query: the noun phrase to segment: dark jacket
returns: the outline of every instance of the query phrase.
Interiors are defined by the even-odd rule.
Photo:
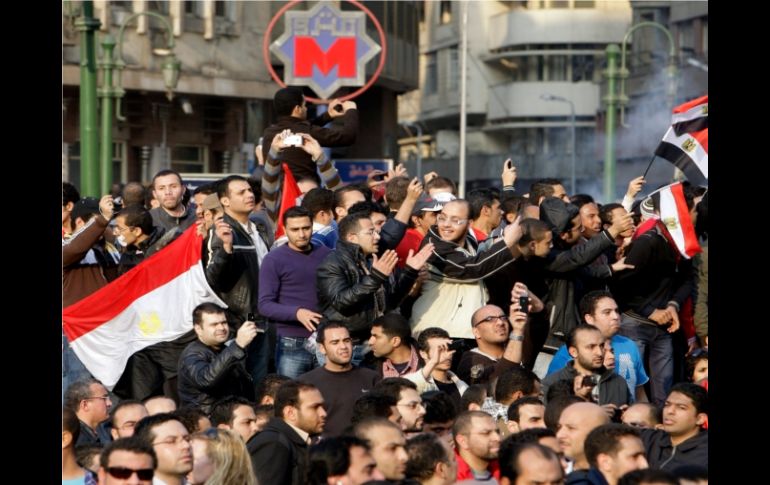
[[[372,321],[386,312],[398,307],[417,278],[418,272],[408,266],[395,277],[396,282],[392,287],[389,278],[373,268],[366,273],[363,268],[368,266],[366,258],[358,245],[339,240],[335,250],[324,259],[317,269],[317,286],[319,307],[326,319],[345,322],[353,338],[369,339]],[[377,293],[381,286],[384,290],[385,302],[377,303]]]
[[[279,418],[272,418],[263,430],[255,435],[248,441],[247,446],[258,483],[276,485],[304,485],[308,461],[308,444],[285,422]]]
[[[599,385],[599,405],[612,404],[619,406],[632,403],[630,392],[627,384],[624,378],[615,373],[614,369],[605,369],[600,378]],[[556,372],[545,377],[541,382],[543,395],[547,397],[548,388],[556,382],[565,380],[573,382],[578,373],[574,367],[574,361],[570,361],[564,368]]]
[[[259,264],[253,240],[246,232],[238,221],[225,214],[223,220],[232,226],[233,240],[233,250],[232,254],[227,253],[223,248],[222,242],[211,229],[208,238],[205,242],[204,260],[206,279],[217,294],[228,306],[227,312],[228,320],[234,328],[239,326],[246,318],[249,311],[258,315],[258,288]],[[260,224],[256,229],[267,246],[266,227]]]
[[[63,297],[61,306],[66,307],[88,296],[118,277],[118,254],[111,251],[115,248],[109,248],[102,237],[108,229],[108,222],[102,215],[95,215],[85,225],[70,237],[62,240]]]
[[[196,219],[194,206],[188,205],[185,209],[185,211],[181,217],[175,217],[170,215],[161,207],[157,207],[149,211],[152,218],[153,224],[154,226],[162,228],[167,231],[177,229],[182,232],[194,224]]]
[[[594,468],[590,468],[589,470],[576,470],[566,476],[565,485],[608,485],[607,481],[600,471]]]
[[[147,258],[167,245],[180,234],[177,230],[167,231],[160,227],[155,227],[153,231],[147,239],[136,245],[131,245],[121,254],[118,273],[121,275],[127,272]]]
[[[677,446],[673,446],[669,435],[665,430],[641,429],[641,436],[645,447],[650,468],[672,471],[681,466],[692,465],[708,468],[708,430],[702,430],[695,436],[681,443]]]
[[[581,321],[577,307],[577,303],[575,295],[575,282],[583,269],[609,247],[614,246],[615,242],[606,229],[583,244],[572,246],[568,249],[560,249],[556,247],[558,235],[554,234],[554,247],[546,258],[545,274],[549,292],[542,299],[545,305],[545,310],[550,320],[550,329],[544,348],[555,352],[562,344],[566,343],[566,336]]]
[[[635,265],[636,268],[617,273],[612,291],[622,311],[629,311],[646,318],[656,309],[665,309],[669,301],[674,301],[681,307],[693,291],[693,277],[691,260],[681,258],[677,250],[670,245],[660,227],[656,226],[636,238],[627,249],[625,264]]]
[[[251,400],[255,400],[253,380],[245,368],[246,351],[239,346],[233,341],[229,346],[225,346],[220,350],[216,350],[204,344],[200,340],[196,340],[188,345],[182,353],[179,360],[178,381],[178,390],[180,401],[180,407],[187,406],[197,407],[208,414],[213,403],[217,400],[230,395],[241,396]]]
[[[311,121],[301,119],[288,116],[282,116],[278,118],[277,122],[269,126],[263,133],[262,148],[264,157],[266,161],[274,137],[284,130],[288,129],[295,133],[308,133],[323,147],[330,147],[349,146],[355,142],[358,129],[358,109],[352,109],[334,120],[342,120],[342,126],[326,128],[322,126],[330,123],[332,119],[328,112]],[[281,152],[281,161],[287,163],[296,180],[306,177],[318,179],[316,172],[316,164],[308,153],[298,147],[286,147]]]

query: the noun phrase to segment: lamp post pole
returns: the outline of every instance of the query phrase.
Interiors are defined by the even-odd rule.
[[[79,97],[80,129],[80,186],[81,194],[85,196],[99,196],[99,188],[98,153],[96,91],[97,80],[95,48],[95,31],[100,27],[100,20],[93,18],[93,1],[85,0],[82,4],[82,16],[76,20],[76,28],[81,32],[80,47],[80,93]]]
[[[615,122],[615,106],[620,107],[620,125],[624,127],[631,127],[625,121],[625,106],[628,102],[628,97],[625,92],[625,80],[629,74],[626,64],[627,43],[632,33],[639,28],[646,27],[652,27],[660,30],[666,35],[669,45],[669,62],[667,68],[669,82],[666,92],[669,109],[674,105],[676,90],[676,79],[677,69],[675,63],[675,45],[670,31],[663,25],[655,22],[645,21],[634,25],[627,30],[622,42],[622,54],[617,44],[611,44],[606,47],[607,67],[604,73],[608,80],[608,91],[604,99],[607,104],[605,131],[605,164],[604,183],[605,201],[615,201],[615,142],[614,138]],[[615,81],[621,78],[619,95],[615,96]],[[619,53],[621,60],[621,68],[617,70],[617,62]]]
[[[576,188],[576,119],[574,103],[569,99],[551,94],[541,94],[541,99],[548,101],[555,101],[568,103],[570,107],[571,125],[571,184],[570,193],[573,195],[577,193]]]
[[[169,23],[163,16],[153,12],[136,12],[127,18],[120,27],[117,42],[113,36],[109,34],[105,35],[102,41],[103,53],[102,61],[98,64],[103,71],[103,86],[98,90],[98,94],[101,99],[101,155],[100,159],[101,171],[101,194],[109,193],[113,179],[113,172],[112,168],[113,158],[112,134],[113,128],[113,113],[118,119],[125,122],[126,118],[121,114],[121,102],[125,92],[122,87],[122,71],[126,64],[123,59],[123,36],[127,25],[136,18],[142,15],[154,17],[160,20],[167,32],[168,41],[167,48],[162,50],[155,49],[153,53],[165,55],[166,59],[162,66],[162,73],[168,99],[171,100],[178,81],[180,66],[173,53],[174,43],[173,32]],[[114,60],[113,52],[116,44],[118,48],[118,59]],[[113,98],[117,100],[117,109],[113,109]],[[117,72],[113,83],[113,70]],[[98,172],[94,170],[97,176]]]

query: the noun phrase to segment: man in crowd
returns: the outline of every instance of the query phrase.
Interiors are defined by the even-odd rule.
[[[212,425],[218,428],[231,430],[235,432],[246,442],[260,430],[259,423],[252,403],[243,397],[233,396],[228,396],[214,403],[211,408],[210,417]]]
[[[196,219],[194,210],[191,206],[186,207],[183,203],[186,188],[179,173],[169,169],[160,170],[154,177],[151,184],[153,196],[160,204],[160,206],[150,210],[154,226],[160,227],[167,231],[172,231],[176,230],[180,233],[192,225]]]
[[[385,478],[393,483],[397,483],[405,478],[408,459],[408,455],[405,449],[406,439],[400,428],[396,425],[384,418],[370,418],[357,423],[354,429],[355,436],[365,441],[370,447],[372,456],[375,460],[377,469]]]
[[[136,424],[142,419],[149,415],[144,405],[141,401],[135,400],[124,400],[112,409],[111,416],[111,427],[110,432],[113,439],[125,438],[133,436]]]
[[[74,412],[80,422],[80,433],[75,445],[76,447],[93,444],[102,445],[109,443],[112,439],[108,432],[99,425],[109,418],[109,413],[112,403],[106,388],[97,380],[93,378],[86,378],[75,382],[65,391],[64,400],[64,406]]]
[[[138,440],[146,446],[151,446],[157,457],[157,464],[155,470],[153,485],[185,485],[185,476],[193,469],[193,458],[190,434],[181,421],[173,414],[161,413],[144,418],[136,426],[134,439]]]
[[[583,480],[575,483],[590,485],[617,485],[619,478],[631,471],[648,468],[648,464],[639,431],[634,428],[621,424],[612,423],[597,427],[588,434],[584,444],[585,454],[591,467]]]

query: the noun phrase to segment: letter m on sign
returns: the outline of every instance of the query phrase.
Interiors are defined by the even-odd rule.
[[[322,51],[314,38],[310,37],[295,37],[295,48],[294,77],[313,77],[312,66],[316,65],[324,76],[328,75],[333,67],[338,66],[337,76],[342,77],[356,77],[356,41],[354,37],[336,39],[326,52]]]

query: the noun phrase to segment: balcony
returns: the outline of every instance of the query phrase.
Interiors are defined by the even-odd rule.
[[[545,101],[540,98],[540,94],[547,93],[563,97],[574,102],[576,116],[595,116],[600,104],[599,87],[591,82],[580,82],[576,83],[562,82],[517,82],[494,87],[495,96],[490,95],[487,112],[487,121],[492,122],[502,122],[507,119],[539,117],[562,117],[570,115],[569,106],[565,103],[557,103]]]

